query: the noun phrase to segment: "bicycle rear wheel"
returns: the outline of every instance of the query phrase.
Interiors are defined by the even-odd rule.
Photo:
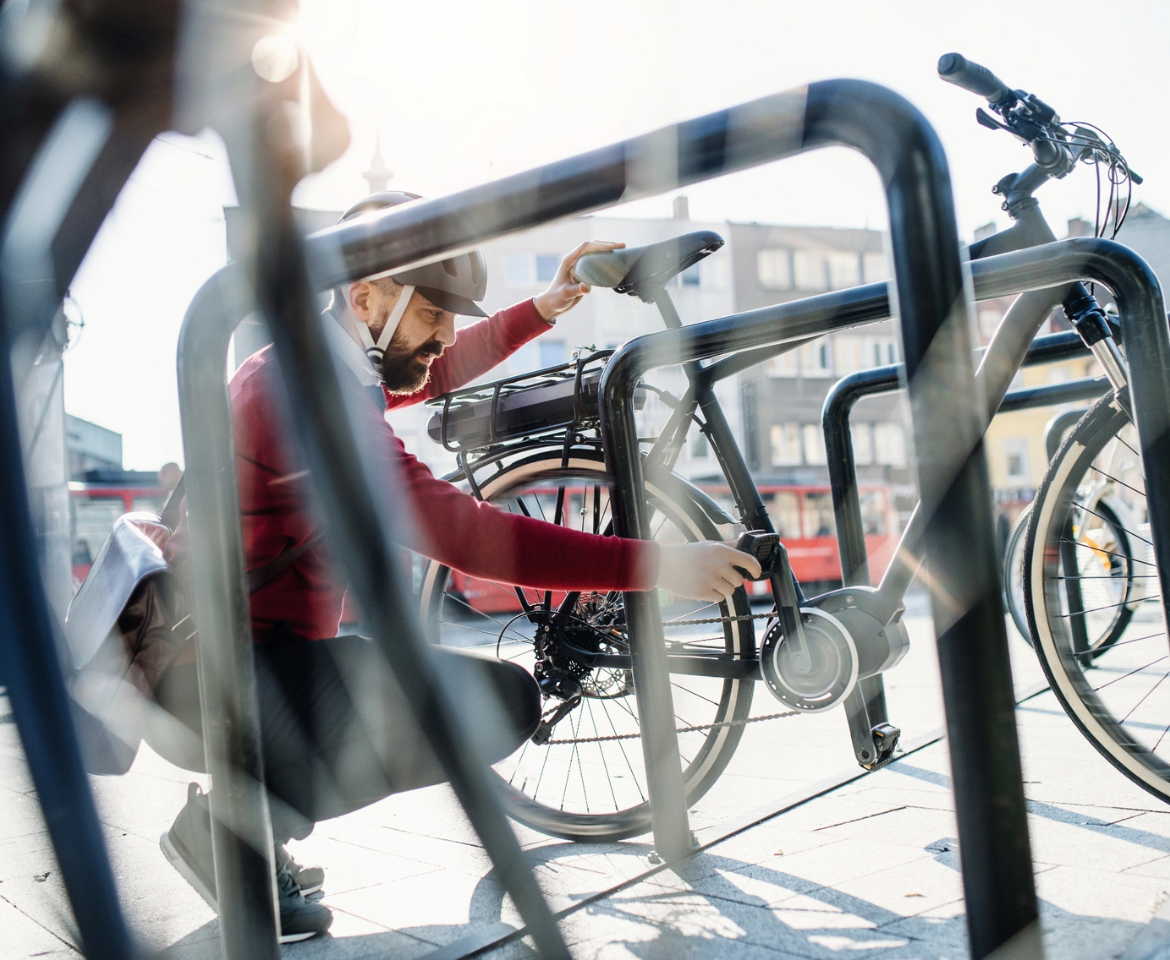
[[[544,714],[549,726],[494,768],[505,784],[505,801],[511,816],[539,832],[574,840],[615,840],[649,831],[650,813],[632,674],[621,667],[589,665],[595,655],[628,654],[622,594],[581,594],[562,629],[553,620],[565,595],[468,578],[432,561],[424,575],[420,607],[432,642],[484,647],[544,678]],[[610,479],[599,456],[576,454],[563,466],[559,448],[513,464],[480,485],[483,498],[501,508],[600,534],[606,531],[610,518]],[[671,682],[688,803],[699,799],[722,773],[739,743],[751,705],[753,681],[672,674]],[[755,642],[751,621],[749,605],[741,588],[729,604],[712,604],[698,610],[664,603],[664,628],[670,653],[722,659],[754,658]],[[717,528],[695,503],[648,485],[655,539],[666,544],[720,538]],[[714,624],[683,624],[694,619],[716,619]]]
[[[1112,764],[1149,792],[1170,801],[1170,651],[1156,563],[1149,538],[1144,474],[1136,431],[1124,410],[1108,396],[1097,403],[1072,431],[1051,464],[1036,499],[1025,548],[1025,605],[1038,656],[1059,700],[1079,728]]]

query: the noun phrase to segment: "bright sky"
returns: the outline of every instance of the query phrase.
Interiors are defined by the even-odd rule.
[[[301,36],[332,99],[350,121],[354,143],[344,158],[300,187],[295,202],[325,209],[343,208],[361,196],[376,132],[397,187],[433,197],[813,80],[850,76],[886,84],[915,103],[935,126],[949,156],[962,235],[991,219],[1007,224],[988,188],[1003,175],[1026,165],[1029,155],[1010,136],[982,129],[973,121],[979,99],[935,78],[940,54],[954,49],[1052,104],[1065,120],[1087,120],[1105,128],[1147,183],[1134,189],[1135,198],[1170,216],[1170,179],[1160,175],[1170,150],[1170,129],[1146,108],[1166,102],[1170,80],[1164,53],[1170,41],[1170,5],[1162,0],[1017,2],[1005,24],[984,5],[898,0],[824,0],[799,4],[777,0],[651,0],[557,4],[541,0],[437,0],[411,4],[362,0],[302,0]],[[175,380],[175,346],[183,313],[198,286],[225,261],[222,203],[234,201],[229,171],[219,139],[209,133],[193,140],[170,134],[152,146],[119,199],[72,287],[87,326],[66,361],[66,410],[123,433],[125,466],[147,470],[182,457]],[[695,219],[885,227],[885,205],[875,173],[859,155],[830,149],[687,189]],[[1042,207],[1058,235],[1070,216],[1092,217],[1095,201],[1092,171],[1084,169],[1040,192]],[[622,207],[619,216],[669,216],[671,195]]]

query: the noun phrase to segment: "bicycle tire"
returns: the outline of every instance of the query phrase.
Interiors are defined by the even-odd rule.
[[[624,680],[617,696],[584,696],[576,727],[562,720],[553,730],[552,742],[542,747],[530,740],[515,754],[496,765],[509,815],[534,830],[569,840],[603,842],[645,834],[651,827],[640,738],[595,743],[594,736],[636,731],[636,710],[630,681]],[[571,492],[580,484],[608,491],[611,481],[601,456],[574,452],[565,465],[559,446],[518,460],[480,484],[483,500],[503,506],[534,498],[551,484]],[[515,624],[468,612],[475,598],[454,598],[447,590],[451,569],[432,560],[424,572],[419,606],[431,641],[465,630],[497,629],[510,640],[496,646],[530,669],[535,656],[535,626],[522,616]],[[751,706],[754,681],[671,675],[675,709],[681,727],[747,720]],[[744,733],[742,722],[679,735],[688,803],[693,803],[707,792],[727,766]],[[698,505],[684,496],[677,498],[647,482],[647,490],[658,526],[688,539],[721,539],[717,528]],[[717,637],[687,643],[739,657],[755,656],[755,638],[751,619],[721,623]],[[602,509],[580,512],[589,529],[603,528],[608,504],[608,492]],[[751,613],[742,587],[732,599],[731,612],[737,617]],[[729,608],[722,604],[682,618],[728,617]],[[622,619],[619,593],[602,618],[617,625]],[[554,748],[553,769],[564,773],[542,791]],[[525,591],[543,606],[553,599],[541,591]],[[530,784],[541,750],[540,774],[534,787]],[[545,715],[557,701],[546,698]],[[522,768],[530,774],[526,783],[517,772]],[[668,642],[679,642],[668,627]],[[575,610],[583,610],[584,596]]]
[[[1032,508],[1030,503],[1020,514],[1012,528],[1005,547],[1003,566],[1003,578],[1006,606],[1014,624],[1030,647],[1035,645],[1028,625],[1024,599],[1024,549]]]
[[[1146,531],[1145,485],[1139,446],[1130,417],[1112,397],[1105,397],[1092,407],[1071,432],[1052,461],[1037,496],[1025,548],[1025,606],[1037,654],[1054,691],[1068,715],[1102,755],[1133,782],[1164,800],[1170,800],[1170,711],[1170,660],[1156,564]]]

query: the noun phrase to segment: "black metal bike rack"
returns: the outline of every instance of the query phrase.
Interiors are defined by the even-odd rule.
[[[932,129],[913,107],[889,91],[860,82],[834,81],[807,87],[807,100],[785,154],[839,143],[857,148],[872,160],[883,178],[890,210],[891,241],[923,499],[934,573],[957,604],[958,614],[936,604],[934,612],[948,717],[972,952],[982,957],[1035,922],[1037,916],[1010,673],[991,518],[990,501],[968,328],[971,305],[967,302],[946,162]],[[620,533],[648,535],[638,443],[629,397],[637,380],[651,368],[763,345],[776,330],[715,322],[633,340],[618,351],[602,378],[602,425],[608,460],[616,471],[615,521]],[[661,624],[654,594],[630,594],[626,600],[631,633],[646,645],[634,658],[657,845],[666,856],[685,856],[690,842],[671,707]]]
[[[850,430],[850,417],[855,404],[863,398],[895,392],[905,387],[904,365],[894,364],[850,374],[837,382],[825,397],[822,418],[843,580],[844,585],[868,585],[871,581],[863,530],[855,457]],[[1109,388],[1107,381],[1080,380],[1018,390],[1005,395],[997,411],[1002,412],[1099,397]],[[1076,332],[1065,332],[1038,338],[1024,357],[1023,365],[1031,366],[1091,355]]]

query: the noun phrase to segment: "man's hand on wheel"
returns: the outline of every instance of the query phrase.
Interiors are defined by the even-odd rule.
[[[620,242],[588,241],[577,247],[562,260],[548,289],[533,299],[539,313],[546,321],[553,322],[557,317],[570,309],[591,289],[589,285],[579,281],[573,271],[574,266],[579,258],[586,254],[603,253],[622,248],[626,245]]]
[[[720,601],[729,596],[744,582],[745,577],[737,567],[756,577],[762,572],[759,562],[750,555],[737,550],[729,544],[715,541],[660,546],[659,572],[656,586],[678,597],[706,601]]]

